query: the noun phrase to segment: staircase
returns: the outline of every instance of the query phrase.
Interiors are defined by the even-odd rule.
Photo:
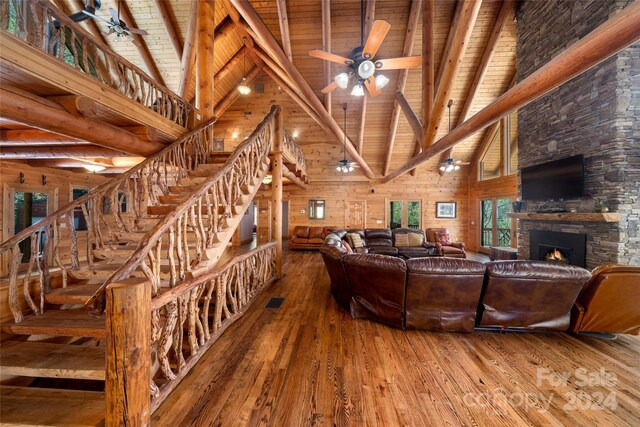
[[[198,277],[209,278],[269,169],[277,107],[273,107],[254,133],[231,153],[210,152],[213,121],[202,126],[129,171],[61,209],[0,245],[9,277],[9,304],[15,321],[2,326],[2,332],[13,335],[11,340],[2,342],[0,368],[3,378],[13,376],[8,385],[0,385],[1,423],[26,425],[97,425],[105,420],[105,310],[107,285],[135,278],[146,280],[157,307],[148,321],[153,324],[153,349],[174,348],[176,362],[168,362],[166,350],[152,366],[154,372],[167,374],[151,380],[151,396],[159,396],[162,385],[177,376],[166,370],[168,365],[177,363],[180,378],[184,377],[182,352],[177,346],[182,340],[173,325],[185,322],[180,294],[186,295],[184,301],[202,297],[206,284]],[[233,303],[223,309],[216,304],[217,315],[234,319],[243,313],[236,308],[236,299],[229,290],[218,295]],[[88,225],[86,235],[79,236],[74,215],[83,215]],[[212,297],[209,291],[209,298],[190,307],[196,317]],[[30,241],[30,255],[24,264],[20,244]],[[261,263],[262,283],[268,281],[267,260]],[[193,338],[191,357],[197,349],[195,323],[189,338]],[[220,322],[214,321],[214,329],[221,333]],[[237,273],[227,281],[244,279]],[[209,318],[203,316],[198,331]],[[173,383],[162,396],[175,388]],[[212,281],[210,286],[224,286]]]

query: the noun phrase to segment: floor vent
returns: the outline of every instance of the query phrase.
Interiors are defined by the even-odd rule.
[[[285,298],[281,297],[272,297],[267,303],[265,306],[266,309],[279,309],[282,305],[284,301]]]

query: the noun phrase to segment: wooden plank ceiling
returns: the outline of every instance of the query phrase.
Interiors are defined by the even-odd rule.
[[[281,88],[263,74],[259,75],[249,96],[239,98],[222,116],[216,128],[216,136],[225,138],[226,147],[231,148],[257,125],[272,103],[282,103],[286,112],[285,125],[287,132],[298,135],[297,142],[304,146],[310,179],[315,180],[336,180],[335,162],[342,157],[342,147],[334,136],[326,134]],[[130,0],[122,3],[133,22],[128,25],[147,30],[142,49],[146,49],[151,60],[144,61],[144,52],[130,42],[116,40],[114,36],[104,37],[111,48],[151,75],[159,73],[162,83],[178,93],[181,77],[181,57],[176,47],[184,46],[189,30],[192,1]],[[347,90],[337,89],[332,93],[332,117],[343,127],[342,103],[348,103],[348,136],[357,147],[361,120],[365,120],[362,155],[377,177],[382,175],[389,142],[389,133],[397,83],[401,70],[383,72],[390,80],[380,96],[368,98],[365,117],[361,113],[363,100],[350,95],[351,85]],[[320,91],[326,84],[324,61],[308,56],[309,50],[323,48],[322,0],[279,0],[285,5],[293,62],[320,100],[325,98]],[[451,123],[457,123],[477,70],[502,6],[502,1],[485,0],[482,4],[451,92]],[[514,14],[512,9],[499,38],[486,74],[474,96],[467,118],[478,111],[506,91],[514,75],[516,40]],[[331,52],[347,56],[352,49],[360,44],[360,0],[334,0],[330,3]],[[411,0],[376,0],[374,19],[385,19],[392,27],[378,52],[377,58],[401,57],[411,8]],[[436,78],[442,59],[457,3],[449,0],[435,0],[434,54]],[[401,114],[390,165],[390,171],[411,159],[416,148],[415,137],[405,116]],[[245,61],[239,60],[215,85],[215,100],[217,104],[234,91],[242,77],[254,67],[253,56],[248,54]],[[243,47],[243,34],[235,27],[230,27],[230,31],[216,44],[214,66],[216,73]],[[249,1],[276,40],[282,41],[276,0],[262,1]],[[409,70],[404,94],[418,116],[422,117],[422,69]],[[470,161],[485,132],[480,132],[457,145],[453,153],[456,159]],[[216,4],[215,25],[220,26],[228,19],[230,3],[218,0]],[[83,6],[82,0],[51,0],[66,13],[78,12]],[[420,54],[422,49],[421,16],[420,16],[413,48],[413,54]],[[97,14],[108,18],[108,8],[119,9],[116,0],[102,0],[102,7]],[[188,100],[195,98],[195,68],[193,73],[184,96]],[[80,24],[96,35],[96,29],[105,30],[101,23],[89,20]],[[439,157],[421,165],[420,170],[435,173]],[[448,118],[446,112],[437,133],[436,140],[446,134]],[[347,68],[333,62],[330,67],[330,79]],[[169,21],[163,21],[158,5],[161,1]],[[362,180],[363,176],[356,173],[346,179]],[[175,33],[176,43],[169,37]]]

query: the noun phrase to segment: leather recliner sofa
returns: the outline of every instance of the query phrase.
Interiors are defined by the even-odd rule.
[[[347,240],[347,234],[354,233],[360,235],[364,247],[352,248],[355,253],[365,253],[395,256],[401,255],[408,258],[422,256],[440,256],[441,254],[435,244],[427,242],[423,231],[419,229],[404,229],[400,228],[396,229],[376,228],[378,229],[349,229],[333,230],[332,233],[336,234],[343,240]],[[418,246],[407,246],[401,247],[396,245],[396,236],[399,234],[408,234],[411,233],[421,235],[422,244]]]
[[[585,283],[590,279],[591,275],[589,271],[579,267],[542,261],[532,261],[519,260],[515,261],[494,261],[486,264],[487,273],[479,310],[479,327],[489,328],[560,331],[565,331],[569,328],[571,309]]]
[[[296,226],[288,241],[288,248],[295,250],[319,250],[323,243],[325,235],[336,227],[320,227],[300,226]]]
[[[570,330],[575,333],[586,332],[607,333],[640,334],[640,267],[624,265],[604,265],[593,270],[592,277],[582,289],[573,308]]]

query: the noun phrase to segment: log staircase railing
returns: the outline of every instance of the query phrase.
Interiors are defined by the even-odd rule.
[[[294,141],[292,136],[285,132],[284,144],[284,155],[289,158],[292,162],[296,164],[299,170],[303,171],[303,175],[306,176],[306,162],[304,154],[301,148]]]
[[[220,235],[224,234],[229,240],[233,231],[226,222],[228,218],[239,213],[233,211],[246,196],[248,189],[260,184],[256,179],[264,170],[275,136],[275,117],[279,109],[275,105],[249,137],[235,149],[224,165],[195,188],[192,194],[176,206],[174,210],[146,234],[133,254],[100,288],[85,305],[93,315],[100,315],[105,307],[105,290],[108,285],[128,278],[139,267],[151,283],[153,296],[158,295],[162,287],[174,288],[186,279],[189,272],[203,261],[208,250],[215,249],[228,242]],[[163,273],[162,266],[168,266],[168,272]],[[196,259],[190,259],[192,251]]]
[[[0,245],[0,254],[10,251],[11,257],[3,256],[3,273],[9,275],[9,290],[8,303],[16,322],[23,321],[23,315],[18,296],[19,273],[25,301],[33,313],[40,314],[44,309],[44,294],[50,292],[50,269],[59,268],[62,274],[62,286],[67,287],[67,270],[78,270],[83,266],[93,266],[92,250],[104,248],[117,242],[116,232],[129,233],[138,229],[138,222],[147,217],[147,206],[158,203],[159,196],[167,194],[169,187],[207,161],[213,142],[209,136],[216,119],[212,119],[120,176],[109,181],[56,211],[41,221],[21,231]],[[37,305],[30,293],[30,281],[34,268],[38,273],[39,300]],[[76,216],[83,219],[87,226],[86,233],[78,234]],[[22,248],[31,248],[24,264]]]
[[[188,102],[157,82],[143,71],[113,51],[82,28],[48,1],[42,0],[1,0],[0,5],[0,29],[22,40],[31,46],[72,67],[76,70],[113,89],[180,126],[186,127],[187,120],[193,108]]]

